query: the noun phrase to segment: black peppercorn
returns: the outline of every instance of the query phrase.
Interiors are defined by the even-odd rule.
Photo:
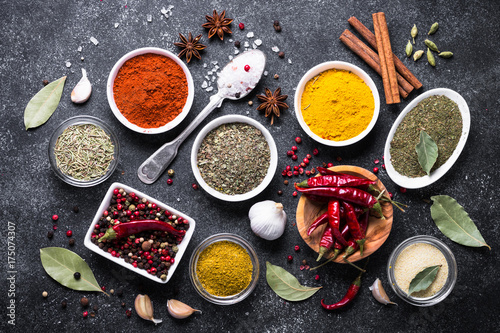
[[[68,301],[64,300],[61,302],[61,306],[63,309],[67,307],[67,302]]]
[[[81,278],[81,274],[79,272],[75,272],[74,274],[74,278],[78,280]]]
[[[69,244],[70,246],[74,246],[75,242],[75,239],[74,238],[70,238],[69,240]]]
[[[275,20],[273,23],[274,26],[279,26],[280,24],[278,20]]]
[[[54,232],[50,230],[49,232],[48,230],[47,237],[50,239],[52,239],[54,235]]]
[[[79,211],[79,207],[78,206],[74,206],[73,209],[74,213],[78,213]]]
[[[240,41],[235,41],[234,44],[235,47],[239,48],[241,45]]]
[[[280,58],[284,58],[285,57],[285,53],[282,51],[281,50],[278,54],[278,55]]]
[[[49,83],[49,81],[47,80],[43,80],[42,82],[44,86],[48,85]]]
[[[80,301],[80,303],[83,307],[87,307],[89,303],[89,301],[86,297],[82,297]]]
[[[122,309],[123,308],[126,306],[125,302],[122,302],[121,305]]]
[[[278,190],[277,194],[278,192],[278,195],[282,195],[283,193],[283,191],[282,190]]]
[[[93,311],[97,312],[98,308],[98,306],[96,305],[93,306]]]
[[[274,28],[276,32],[281,32],[281,26],[277,25],[274,25]]]
[[[240,98],[240,94],[238,91],[235,95],[235,98]]]

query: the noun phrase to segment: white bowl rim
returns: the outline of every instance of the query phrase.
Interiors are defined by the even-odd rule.
[[[385,144],[384,153],[386,170],[390,178],[398,185],[410,189],[415,189],[424,187],[433,183],[445,175],[447,171],[451,168],[461,154],[467,140],[470,129],[471,120],[469,108],[466,101],[459,93],[447,88],[436,88],[423,93],[417,97],[406,106],[395,121],[389,133]],[[462,134],[454,151],[447,161],[437,169],[431,172],[431,174],[420,177],[412,178],[399,174],[394,168],[391,161],[390,148],[390,144],[397,128],[405,116],[409,112],[421,101],[426,98],[435,95],[440,95],[448,97],[458,105],[462,118]]]
[[[299,123],[303,130],[314,140],[325,145],[339,147],[351,145],[363,139],[374,127],[379,115],[380,109],[380,97],[376,85],[369,75],[362,69],[350,63],[341,61],[329,61],[318,64],[306,72],[299,82],[296,89],[294,99],[294,107],[296,116]],[[371,90],[375,103],[373,116],[366,129],[356,136],[347,140],[339,141],[328,140],[323,138],[312,132],[303,119],[301,112],[301,97],[306,84],[311,78],[329,69],[339,69],[351,71],[363,80]]]
[[[191,154],[191,165],[193,173],[197,181],[204,190],[211,195],[221,200],[231,202],[238,202],[250,199],[262,192],[270,183],[273,179],[277,168],[278,160],[278,156],[276,144],[269,131],[259,122],[249,117],[241,115],[231,114],[216,118],[203,127],[197,136],[193,144]],[[257,187],[250,191],[243,194],[229,195],[219,192],[212,188],[205,182],[200,173],[197,164],[197,153],[202,141],[209,132],[221,125],[228,123],[246,123],[255,127],[261,131],[265,137],[270,149],[270,164],[263,181]]]
[[[194,98],[194,94],[195,90],[192,76],[189,69],[181,59],[171,52],[162,48],[152,47],[143,47],[129,52],[120,58],[113,67],[108,77],[106,90],[108,103],[113,113],[122,124],[128,128],[136,132],[146,134],[157,134],[166,132],[174,128],[182,122],[190,111]],[[119,70],[125,62],[132,58],[147,53],[159,54],[172,59],[182,68],[186,76],[188,87],[188,94],[186,102],[180,114],[174,119],[163,126],[156,128],[142,128],[132,123],[126,118],[123,115],[118,108],[114,100],[113,89],[114,81]]]
[[[124,184],[116,182],[111,185],[106,193],[86,234],[84,241],[84,245],[90,250],[132,271],[156,282],[164,284],[168,282],[173,275],[179,264],[188,246],[195,229],[196,223],[194,219],[183,213],[167,205],[162,202]],[[178,246],[178,251],[176,254],[174,264],[169,268],[166,280],[162,280],[154,275],[147,273],[147,271],[143,269],[137,268],[126,262],[121,258],[113,257],[110,253],[106,252],[101,249],[90,240],[94,229],[95,223],[97,225],[103,211],[108,207],[115,188],[123,188],[128,193],[133,192],[142,198],[146,198],[148,201],[156,203],[158,207],[165,209],[189,221],[189,227],[184,237]]]

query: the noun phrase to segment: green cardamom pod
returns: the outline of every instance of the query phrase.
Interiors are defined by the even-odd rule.
[[[408,41],[408,45],[407,43],[405,51],[408,58],[409,57],[410,57],[413,51],[413,47],[409,39]]]
[[[449,51],[442,51],[444,52],[440,52],[438,55],[443,58],[451,58],[453,55],[453,53]]]
[[[413,39],[413,44],[415,44],[415,38],[418,34],[418,30],[416,24],[414,24],[413,28],[411,30],[411,36]]]
[[[427,50],[427,57],[428,61],[431,66],[435,67],[436,64],[434,55],[432,53],[429,47]]]
[[[427,39],[424,42],[427,47],[431,50],[436,52],[440,52],[439,51],[435,43]]]
[[[416,61],[420,59],[424,53],[424,51],[423,50],[419,50],[415,52],[413,57],[414,59],[414,61]]]
[[[429,32],[428,31],[428,35],[432,35],[433,34],[438,30],[439,26],[438,22],[436,22],[433,24],[432,25]]]

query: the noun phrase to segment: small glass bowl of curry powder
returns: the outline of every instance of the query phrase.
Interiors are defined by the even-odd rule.
[[[230,305],[240,302],[251,294],[257,284],[259,273],[259,263],[257,255],[251,244],[241,237],[237,235],[228,233],[222,233],[213,235],[204,240],[195,250],[192,255],[190,261],[190,278],[193,285],[198,294],[210,302],[221,305]]]

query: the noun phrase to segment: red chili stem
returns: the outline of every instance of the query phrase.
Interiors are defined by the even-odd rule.
[[[340,231],[340,202],[337,200],[330,200],[328,204],[328,218],[329,224],[332,229],[332,233],[336,240],[339,241],[342,245],[346,246],[347,244],[346,240],[345,240]]]
[[[370,194],[362,190],[356,188],[348,187],[328,187],[306,188],[302,188],[295,184],[296,190],[300,192],[308,195],[312,195],[325,197],[332,198],[349,202],[358,205],[362,207],[366,207],[370,208],[378,203],[376,198]]]
[[[328,222],[328,215],[326,212],[321,215],[312,223],[308,229],[307,234],[308,235],[309,235],[320,226]]]
[[[185,230],[178,230],[166,222],[154,220],[139,220],[125,223],[121,223],[109,228],[106,232],[105,235],[98,239],[100,243],[103,240],[110,240],[124,238],[137,233],[144,231],[153,230],[160,231],[164,231],[176,236],[185,236]]]

